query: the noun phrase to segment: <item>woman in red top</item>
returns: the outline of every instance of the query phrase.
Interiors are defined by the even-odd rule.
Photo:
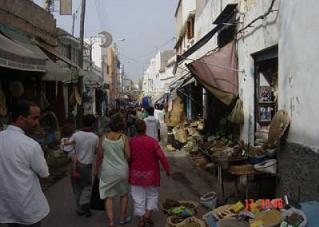
[[[168,177],[170,174],[170,167],[167,159],[158,142],[145,134],[146,130],[146,123],[142,120],[136,120],[136,126],[137,136],[133,137],[130,141],[131,159],[129,173],[129,182],[131,186],[131,190],[134,206],[135,215],[139,217],[139,221],[138,226],[140,227],[144,226],[146,222],[152,224],[151,216],[152,210],[158,209],[158,203],[160,180],[160,168],[159,163],[160,161]]]

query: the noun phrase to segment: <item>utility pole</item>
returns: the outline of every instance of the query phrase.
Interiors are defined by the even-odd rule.
[[[84,30],[85,18],[86,0],[82,0],[81,7],[80,29],[80,47],[79,62],[80,70],[83,69],[83,62],[84,44]],[[78,114],[79,126],[82,127],[83,106],[83,103],[82,102],[79,106],[78,111],[79,109]],[[82,98],[83,84],[83,79],[80,75],[78,78],[78,86],[80,95]]]
[[[81,6],[81,10],[80,27],[80,55],[79,64],[80,68],[83,68],[83,60],[84,44],[84,31],[85,17],[86,1],[87,0],[82,0]]]

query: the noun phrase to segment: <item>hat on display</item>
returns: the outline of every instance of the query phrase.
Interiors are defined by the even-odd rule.
[[[22,82],[17,80],[15,80],[11,82],[10,85],[9,89],[12,96],[16,98],[17,98],[21,97],[24,93],[24,87]]]

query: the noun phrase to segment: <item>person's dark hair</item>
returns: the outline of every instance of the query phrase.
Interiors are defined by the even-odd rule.
[[[64,137],[71,137],[75,130],[75,120],[71,118],[67,118],[69,119],[66,119],[62,128],[61,129],[61,136]]]
[[[145,134],[146,130],[146,125],[144,120],[138,119],[135,124],[136,130],[138,134]]]
[[[152,107],[148,107],[147,110],[148,115],[153,116],[154,114],[154,108]]]
[[[28,117],[30,114],[30,108],[33,107],[37,107],[37,104],[34,103],[27,100],[19,100],[18,102],[14,104],[11,110],[11,119],[14,123],[18,118],[20,116]]]
[[[114,132],[118,132],[124,129],[125,126],[123,118],[121,114],[116,114],[112,116],[109,124],[110,129]]]
[[[90,114],[83,116],[83,123],[84,127],[92,127],[94,124],[96,119],[95,119],[94,115]]]

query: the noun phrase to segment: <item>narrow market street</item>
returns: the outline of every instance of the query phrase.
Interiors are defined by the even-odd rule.
[[[319,130],[317,90],[319,86],[318,72],[319,44],[318,40],[319,1],[277,0],[146,0],[134,1],[100,0],[0,0],[0,227],[113,227],[117,226],[162,227],[319,227]]]
[[[160,204],[168,198],[178,200],[188,200],[199,201],[200,195],[216,188],[216,180],[213,175],[196,167],[193,161],[185,153],[180,151],[181,152],[168,153],[168,155],[172,170],[172,174],[170,178],[162,174],[162,178],[160,194]],[[78,227],[101,226],[106,226],[106,217],[104,212],[98,211],[93,211],[93,215],[89,218],[84,216],[77,216],[74,210],[74,204],[69,177],[65,177],[46,191],[46,195],[48,199],[51,209],[51,211],[47,218],[43,221],[43,226],[48,227],[65,227],[74,226]],[[161,227],[165,226],[167,216],[161,211],[154,213],[154,221],[156,227]],[[119,206],[118,208],[119,203],[115,203],[115,213],[118,221]],[[199,216],[207,212],[205,208],[198,208]],[[132,202],[130,201],[130,209],[129,214],[133,215]],[[125,226],[136,226],[136,219],[132,223]]]

